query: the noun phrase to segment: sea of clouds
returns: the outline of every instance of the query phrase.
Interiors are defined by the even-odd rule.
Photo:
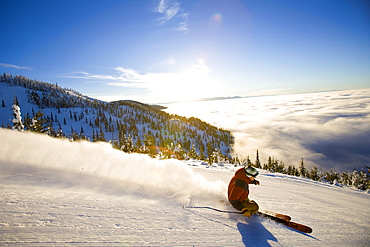
[[[197,117],[211,124],[230,130],[236,138],[235,153],[244,159],[249,155],[253,162],[255,159],[256,151],[258,148],[261,162],[267,162],[268,156],[272,156],[288,165],[294,165],[298,166],[303,158],[308,167],[316,165],[326,170],[333,168],[338,171],[351,171],[355,168],[362,169],[366,165],[370,166],[370,89],[325,92],[275,96],[249,97],[233,99],[166,104],[167,112],[187,116]]]

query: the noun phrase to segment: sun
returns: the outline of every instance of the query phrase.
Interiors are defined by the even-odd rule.
[[[190,101],[214,96],[215,89],[212,78],[210,68],[205,64],[203,59],[199,59],[197,64],[191,67],[184,70],[178,74],[178,80],[176,84],[177,92],[177,98],[180,99]]]
[[[178,102],[191,101],[218,96],[217,91],[218,89],[212,77],[212,71],[205,63],[203,59],[198,59],[194,64],[176,72],[168,73],[161,73],[153,75],[150,79],[151,83],[150,84],[151,96],[158,98],[162,101],[173,102]]]

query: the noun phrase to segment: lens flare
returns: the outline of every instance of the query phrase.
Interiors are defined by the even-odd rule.
[[[213,14],[209,21],[209,24],[211,28],[216,29],[220,28],[222,23],[222,19],[223,19],[221,14],[220,13],[217,13]]]

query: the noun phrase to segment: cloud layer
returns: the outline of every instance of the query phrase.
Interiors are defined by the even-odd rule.
[[[236,137],[235,151],[245,158],[248,154],[253,161],[258,148],[262,161],[266,162],[268,156],[273,156],[288,165],[292,164],[298,166],[302,157],[308,166],[317,165],[325,169],[333,168],[339,171],[361,168],[370,163],[370,89],[305,94],[282,96],[257,97],[182,104],[169,104],[168,112],[199,117],[208,122],[232,131]]]

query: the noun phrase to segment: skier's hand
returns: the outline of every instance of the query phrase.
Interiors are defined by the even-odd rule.
[[[253,182],[253,184],[258,185],[260,185],[260,182],[258,180],[254,179]]]

